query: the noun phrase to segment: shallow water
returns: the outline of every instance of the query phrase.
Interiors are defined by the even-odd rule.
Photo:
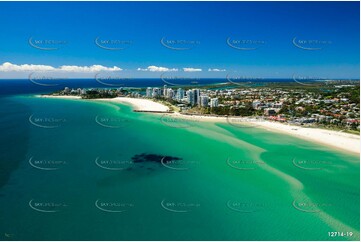
[[[2,98],[1,113],[2,146],[0,204],[2,208],[0,216],[1,239],[14,240],[335,240],[327,234],[332,231],[353,232],[352,236],[336,237],[337,240],[359,240],[359,157],[289,136],[255,128],[234,126],[224,123],[175,122],[158,115],[132,112],[129,106],[93,101],[49,99],[34,98],[28,95]]]

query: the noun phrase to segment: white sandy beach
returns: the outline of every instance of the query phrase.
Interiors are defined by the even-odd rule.
[[[316,142],[325,145],[354,153],[360,153],[360,136],[337,131],[315,128],[309,128],[287,124],[277,122],[260,120],[261,121],[254,121],[244,118],[242,122],[246,125],[248,123],[253,126],[258,126],[256,127],[266,129],[272,132],[279,132],[310,141]],[[135,111],[142,111],[165,112],[170,111],[167,106],[148,99],[121,97],[115,98],[95,99],[98,101],[103,101],[119,103],[126,103],[131,105]],[[213,122],[234,122],[231,120],[240,120],[243,119],[238,117],[228,119],[225,117],[205,116],[197,115],[185,115],[178,113],[170,113],[172,116],[184,119],[190,119],[198,121]],[[50,98],[56,98],[79,99],[81,98],[78,96],[60,96],[42,95],[39,97]]]
[[[118,103],[125,103],[130,104],[133,108],[134,111],[145,111],[152,112],[150,111],[157,112],[168,112],[169,108],[165,105],[158,103],[148,99],[136,98],[121,97],[117,97],[115,98],[111,98],[97,99],[95,100],[108,101]]]
[[[36,95],[36,97],[47,98],[53,98],[68,99],[81,99],[81,97],[80,96],[64,95],[55,96],[53,95]]]
[[[165,105],[153,101],[148,99],[136,98],[121,97],[117,97],[115,98],[111,98],[89,99],[83,99],[86,100],[91,100],[102,101],[118,103],[123,103],[130,104],[133,108],[134,111],[143,111],[164,112],[168,112],[169,108]],[[81,99],[81,97],[80,96],[70,95],[57,95],[59,96],[51,95],[36,95],[36,97],[46,98],[50,98],[71,99]]]
[[[322,144],[354,153],[360,153],[360,136],[339,131],[328,130],[324,129],[316,128],[308,128],[287,124],[277,122],[266,121],[262,122],[258,122],[259,127],[264,128],[271,131],[281,132],[287,134],[310,141],[316,142]]]
[[[315,142],[332,147],[354,153],[360,153],[360,136],[352,134],[344,133],[342,132],[316,128],[309,128],[277,122],[269,121],[252,121],[245,118],[245,123],[249,123],[258,127],[266,129],[272,132],[279,132],[297,137],[306,140]],[[131,104],[135,110],[154,111],[169,111],[168,107],[162,104],[146,99],[118,97],[113,99],[107,99],[114,102],[127,103]],[[172,116],[200,121],[211,122],[227,122],[227,118],[223,117],[190,115],[183,115],[179,113],[171,113]],[[239,120],[241,118],[234,118]],[[231,117],[228,121],[232,120]]]
[[[238,127],[237,121],[242,120],[242,128],[246,127],[247,124],[254,127],[261,128],[268,130],[268,131],[282,133],[290,135],[309,141],[311,141],[346,151],[354,153],[360,153],[360,136],[358,135],[351,134],[340,131],[336,131],[317,128],[305,127],[272,121],[262,120],[256,121],[252,121],[252,119],[246,118],[234,117],[230,118],[222,117],[208,116],[188,115],[184,115],[177,113],[173,114],[176,117],[182,117],[182,118],[208,122],[229,122],[230,124],[234,123],[234,126]]]

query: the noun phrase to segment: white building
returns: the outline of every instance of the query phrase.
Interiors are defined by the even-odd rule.
[[[173,99],[174,95],[175,97],[174,90],[170,88],[169,88],[167,89],[166,90],[166,95],[165,96],[170,99]]]
[[[168,95],[167,91],[168,93],[167,85],[164,85],[163,88],[163,96],[165,97],[169,96]]]
[[[159,88],[153,88],[152,93],[152,97],[157,97],[161,96],[162,90]]]
[[[219,102],[218,98],[212,98],[210,101],[210,107],[214,108],[212,107],[218,107],[219,103]]]
[[[194,97],[193,98],[193,94],[192,90],[187,90],[186,93],[187,98],[187,102],[190,104],[194,103],[193,99]]]
[[[257,109],[260,105],[262,103],[258,100],[254,100],[252,103],[252,104],[253,109]]]
[[[209,97],[205,95],[201,95],[200,98],[199,106],[204,107],[208,107],[209,99]]]
[[[152,97],[152,88],[150,87],[149,86],[146,90],[146,97]]]
[[[200,100],[199,96],[200,98],[200,89],[194,89],[192,90],[193,94],[193,104],[191,105],[195,105],[197,104],[199,105]]]
[[[199,106],[200,104],[200,90],[198,89],[191,89],[193,90],[189,90],[186,92],[187,98],[187,102],[193,106],[198,104]]]
[[[179,102],[180,101],[184,98],[184,90],[182,88],[178,88],[176,96],[176,98]]]

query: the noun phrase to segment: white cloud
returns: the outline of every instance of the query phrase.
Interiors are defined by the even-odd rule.
[[[143,71],[158,72],[163,72],[178,71],[178,69],[174,68],[169,69],[171,68],[161,67],[153,66],[149,66],[146,68],[138,68],[137,71]]]
[[[213,68],[214,69],[209,68],[208,71],[211,72],[222,72],[227,71],[225,69],[221,69]]]
[[[186,72],[198,72],[202,71],[202,69],[196,68],[183,68],[183,71]]]
[[[1,65],[0,66],[0,71],[2,72],[6,72],[17,71],[15,72],[22,71],[54,71],[55,69],[54,67],[45,65],[37,65],[29,64],[17,65],[7,62],[6,62]]]
[[[106,67],[101,65],[83,66],[67,66],[65,65],[58,68],[46,65],[38,65],[28,64],[18,65],[7,62],[6,62],[0,65],[0,72],[16,72],[37,71],[54,71],[69,72],[90,73],[88,72],[110,71],[122,71],[122,69],[118,67],[114,66],[115,67]]]
[[[59,70],[69,72],[91,72],[110,71],[122,71],[122,69],[118,67],[115,66],[111,67],[106,67],[101,65],[83,66],[68,66],[64,65],[59,68]]]

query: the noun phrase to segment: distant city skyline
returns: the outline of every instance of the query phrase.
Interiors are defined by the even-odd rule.
[[[188,77],[203,78],[224,78],[228,75],[236,77],[253,78],[291,78],[295,75],[306,78],[335,79],[340,78],[359,79],[360,67],[359,2],[86,2],[20,2],[0,2],[0,24],[3,36],[0,40],[0,79],[13,78],[27,78],[32,73],[51,77],[92,78],[98,73],[119,77],[142,78],[160,78],[163,74],[168,78]],[[19,13],[18,9],[32,9]]]

